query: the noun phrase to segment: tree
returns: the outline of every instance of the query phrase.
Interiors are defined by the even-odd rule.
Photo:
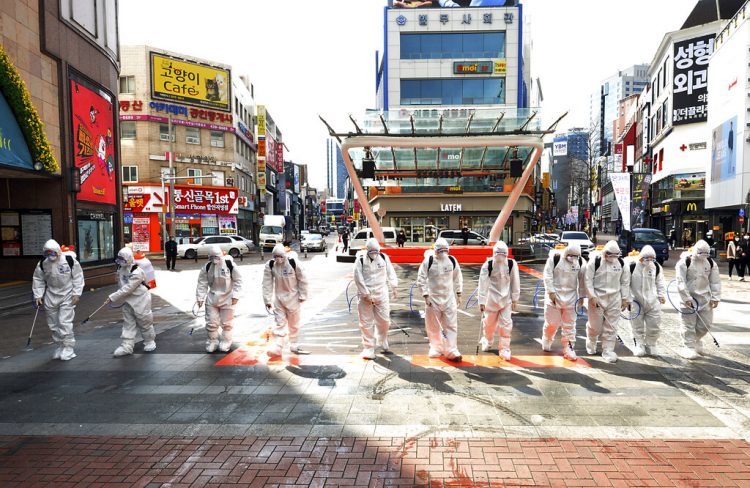
[[[585,142],[586,158],[575,157],[571,158],[571,194],[573,201],[580,202],[581,206],[589,209],[588,226],[589,233],[593,227],[593,213],[594,215],[593,192],[597,184],[599,152],[599,122],[590,124]],[[583,213],[579,211],[579,215]],[[579,217],[579,221],[583,219]]]

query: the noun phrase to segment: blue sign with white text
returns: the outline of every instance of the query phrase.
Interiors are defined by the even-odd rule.
[[[31,155],[28,146],[14,115],[4,96],[0,92],[0,165],[32,170],[34,169]]]

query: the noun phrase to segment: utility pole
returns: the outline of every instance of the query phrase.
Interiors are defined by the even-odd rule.
[[[169,155],[168,159],[170,180],[169,189],[169,201],[170,223],[168,235],[174,235],[175,227],[174,193],[174,183],[175,175],[173,165],[173,143],[172,132],[173,128],[171,114],[168,118],[168,133]]]

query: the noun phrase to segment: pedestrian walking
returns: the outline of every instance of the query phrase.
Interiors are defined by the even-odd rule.
[[[652,246],[646,245],[642,249],[638,258],[629,261],[630,279],[630,293],[633,301],[637,301],[640,306],[637,314],[631,321],[633,335],[635,342],[633,350],[633,355],[638,357],[655,354],[657,342],[660,334],[661,306],[666,300],[666,290],[662,267],[656,261],[656,253]]]
[[[306,352],[298,345],[298,339],[300,323],[301,305],[307,298],[308,290],[308,282],[304,271],[295,258],[296,253],[287,253],[283,245],[277,244],[272,250],[273,258],[264,267],[262,289],[264,302],[267,310],[273,311],[275,322],[267,352],[269,357],[281,357],[285,343],[288,339],[290,351],[295,354],[302,354]]]
[[[366,250],[359,252],[354,264],[353,274],[359,297],[358,308],[359,325],[362,336],[363,349],[361,356],[365,359],[374,359],[376,346],[382,348],[384,353],[389,352],[388,333],[390,326],[390,298],[395,296],[398,279],[392,264],[388,256],[382,252],[379,244],[375,238],[370,238],[366,244]]]
[[[349,238],[349,234],[347,230],[345,228],[342,234],[343,249],[343,252],[346,253],[348,249]]]
[[[463,281],[460,267],[456,259],[449,255],[449,244],[444,238],[438,238],[435,244],[435,253],[427,253],[418,271],[417,286],[421,289],[425,304],[425,325],[429,343],[429,356],[434,358],[442,356],[451,361],[461,362],[462,357],[457,346],[457,312],[463,288]]]
[[[461,231],[461,236],[463,241],[463,245],[468,245],[470,234],[468,227],[464,226]]]
[[[736,269],[738,277],[744,278],[744,273],[740,269],[740,265],[738,261],[739,248],[740,240],[739,235],[735,235],[734,239],[729,241],[727,247],[728,273],[729,279],[731,282],[732,278],[733,269]]]
[[[677,235],[676,230],[675,228],[671,228],[669,236],[670,247],[673,251],[675,249],[677,241]]]
[[[744,275],[745,277],[746,271],[750,273],[750,235],[744,232],[742,240],[740,243],[740,250],[739,248],[740,258],[741,276],[740,281],[745,281]]]
[[[585,283],[588,296],[588,317],[586,347],[588,354],[596,354],[597,348],[597,341],[601,335],[602,351],[602,360],[611,363],[617,362],[617,356],[614,351],[617,335],[617,329],[620,319],[620,311],[627,309],[630,284],[629,273],[625,272],[623,260],[620,256],[620,248],[616,241],[610,239],[605,246],[601,254],[597,255],[586,264],[585,275]]]
[[[119,252],[115,261],[118,266],[117,277],[119,288],[116,292],[110,294],[105,303],[122,304],[123,324],[121,336],[122,343],[113,353],[115,357],[119,357],[133,354],[136,332],[140,330],[144,343],[144,352],[150,352],[156,350],[155,335],[151,305],[151,297],[148,284],[148,279],[144,270],[135,263],[134,256],[130,248],[124,247]]]
[[[165,246],[166,262],[167,270],[175,270],[175,265],[177,257],[177,244],[173,236],[169,236],[169,239]]]
[[[231,349],[234,313],[235,307],[240,297],[242,289],[242,277],[240,271],[235,265],[231,256],[224,256],[219,246],[211,245],[208,251],[208,263],[200,269],[196,291],[196,298],[199,309],[205,302],[206,310],[206,327],[207,333],[206,352],[211,353],[218,349],[222,352],[227,352]],[[219,340],[219,326],[222,330],[220,342]]]
[[[32,286],[33,297],[38,308],[44,308],[48,322],[56,348],[52,358],[67,361],[77,356],[74,351],[75,341],[73,329],[73,323],[75,315],[75,308],[79,301],[84,287],[84,278],[81,266],[73,255],[64,254],[59,244],[51,238],[43,245],[43,257],[38,263],[33,273]]]
[[[406,242],[406,236],[404,231],[400,230],[397,236],[397,241],[398,247],[404,247],[404,243]]]
[[[681,313],[683,349],[679,352],[685,359],[694,359],[707,353],[702,344],[702,339],[708,332],[713,323],[713,309],[717,307],[720,301],[721,289],[721,283],[718,266],[710,256],[710,248],[705,241],[699,240],[694,247],[692,253],[684,255],[675,265],[677,288],[682,302]]]
[[[480,270],[478,293],[478,301],[482,317],[482,336],[480,340],[480,344],[483,351],[488,351],[494,342],[494,336],[497,331],[499,338],[498,355],[505,361],[511,361],[511,334],[513,326],[512,313],[517,311],[517,303],[520,297],[520,279],[518,267],[513,259],[508,258],[508,246],[504,241],[498,241],[493,248],[493,256],[485,261]]]
[[[561,334],[564,357],[571,361],[577,361],[577,356],[575,352],[576,332],[576,314],[575,307],[579,297],[586,297],[584,267],[586,262],[581,256],[580,244],[571,243],[562,250],[552,250],[544,268],[545,304],[544,318],[545,322],[542,339],[542,349],[549,353],[558,330],[562,328]]]

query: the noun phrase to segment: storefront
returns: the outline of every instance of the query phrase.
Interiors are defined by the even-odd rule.
[[[394,227],[405,232],[408,241],[414,243],[433,243],[440,231],[450,229],[461,229],[465,227],[487,237],[508,197],[504,194],[500,195],[485,194],[454,196],[402,194],[387,194],[377,195],[371,202],[374,212],[382,217],[381,226]],[[529,228],[533,203],[531,198],[524,195],[517,204],[501,235],[502,240],[509,243],[516,242]]]
[[[206,236],[229,235],[237,235],[239,228],[237,216],[239,212],[238,202],[239,188],[175,185],[174,196],[175,207],[174,230],[175,238],[178,243],[189,243]],[[162,194],[161,186],[151,185],[125,185],[127,197],[124,202],[124,212],[125,235],[130,237],[134,249],[146,252],[157,252],[162,250],[162,204],[166,199],[167,193]],[[167,226],[172,225],[169,216],[164,216]]]

